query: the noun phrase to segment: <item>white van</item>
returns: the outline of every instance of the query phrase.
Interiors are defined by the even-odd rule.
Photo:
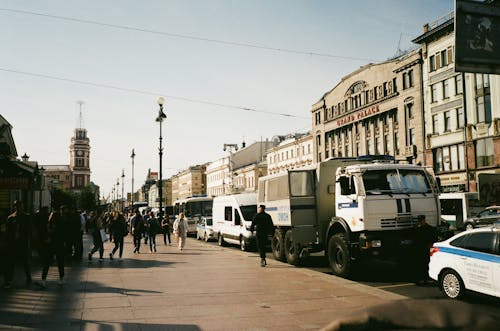
[[[244,194],[239,194],[215,197],[213,201],[213,226],[214,232],[220,246],[226,245],[224,243],[237,244],[243,251],[248,250],[250,246],[254,245],[255,239],[250,231],[250,227],[253,219],[257,212],[257,193],[246,193]]]

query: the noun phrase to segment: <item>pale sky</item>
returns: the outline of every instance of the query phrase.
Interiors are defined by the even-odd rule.
[[[212,161],[227,155],[222,149],[224,143],[241,143],[244,137],[247,144],[276,135],[310,130],[312,120],[310,114],[311,105],[345,76],[362,65],[392,57],[397,50],[412,47],[411,40],[422,33],[422,25],[448,13],[453,9],[453,0],[353,0],[349,1],[279,0],[178,0],[93,0],[81,1],[59,0],[0,0],[0,112],[13,126],[13,134],[19,155],[26,153],[41,164],[69,164],[69,143],[78,119],[78,100],[84,100],[84,121],[91,143],[91,180],[101,187],[101,195],[107,196],[124,168],[126,192],[131,190],[131,150],[135,147],[135,189],[143,183],[148,168],[158,171],[158,147],[159,127],[155,120],[158,111],[157,96],[165,95],[167,119],[163,126],[165,145],[163,171],[165,179],[189,166]],[[339,56],[316,56],[175,37],[170,34]],[[46,15],[57,16],[161,32],[161,34],[58,19]],[[44,78],[33,74],[143,91],[138,93]],[[255,112],[185,101],[170,96],[263,110]],[[296,117],[274,115],[266,112],[291,114]]]

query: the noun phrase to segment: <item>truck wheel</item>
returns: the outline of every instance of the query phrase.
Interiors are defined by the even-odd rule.
[[[352,266],[351,255],[349,249],[348,244],[345,233],[339,233],[334,235],[329,239],[328,244],[328,257],[329,263],[334,274],[341,277],[348,277],[350,274]]]
[[[222,234],[219,234],[218,239],[218,245],[221,246],[225,246],[225,242]]]
[[[282,233],[279,229],[277,229],[274,234],[272,240],[272,250],[274,258],[279,261],[285,261],[285,256],[284,241]]]
[[[292,231],[288,230],[285,234],[284,240],[285,254],[287,262],[292,265],[297,265],[299,264],[299,260],[300,246],[292,241]]]

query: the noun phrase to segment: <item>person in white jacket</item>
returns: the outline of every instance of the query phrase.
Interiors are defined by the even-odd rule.
[[[176,239],[178,243],[178,249],[182,251],[185,245],[185,243],[187,235],[188,225],[184,215],[184,213],[180,212],[173,225],[174,233],[176,237]]]

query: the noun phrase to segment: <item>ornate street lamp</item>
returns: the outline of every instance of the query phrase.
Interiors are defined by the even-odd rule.
[[[125,179],[124,169],[122,169],[122,176],[121,174],[122,182],[121,184],[122,188],[121,205],[121,210],[123,213],[124,205],[124,177]]]
[[[162,139],[162,123],[167,117],[163,110],[163,107],[165,100],[163,97],[158,97],[157,102],[159,106],[159,112],[156,120],[159,124],[160,131],[159,140],[159,179],[158,184],[159,200],[159,214],[161,220],[163,213],[162,206],[163,198],[162,175],[162,160],[163,154]]]
[[[136,155],[134,149],[132,149],[131,157],[132,163],[132,170],[131,187],[131,208],[133,211],[134,199],[134,159]]]

